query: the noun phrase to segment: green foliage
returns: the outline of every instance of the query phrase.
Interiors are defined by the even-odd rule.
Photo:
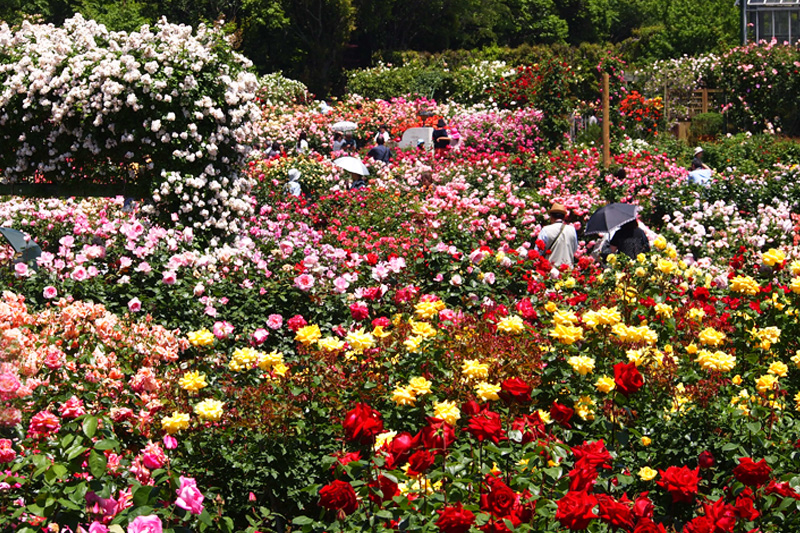
[[[712,112],[704,113],[693,116],[691,122],[691,132],[694,137],[716,137],[721,133],[724,125],[724,118],[720,113]]]
[[[115,31],[138,31],[142,25],[150,23],[153,19],[147,15],[148,7],[144,2],[133,0],[117,0],[110,2],[98,0],[82,0],[78,10],[85,18],[94,20]]]
[[[301,104],[309,102],[311,96],[306,85],[301,82],[283,76],[282,72],[275,72],[262,76],[259,80],[259,88],[257,94],[258,99],[265,105],[296,104]]]

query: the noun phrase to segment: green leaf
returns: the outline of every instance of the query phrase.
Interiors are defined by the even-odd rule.
[[[745,424],[748,429],[752,434],[756,434],[760,432],[762,428],[760,422],[755,421],[757,422],[749,422]]]
[[[105,439],[98,441],[94,444],[94,448],[99,451],[103,451],[113,449],[117,449],[119,446],[119,442],[113,439]]]
[[[314,523],[314,520],[306,516],[298,516],[293,519],[292,522],[295,525],[302,526],[309,525]]]
[[[213,524],[211,517],[206,509],[205,508],[199,516],[198,515],[198,520],[203,524],[207,526],[212,526]]]
[[[67,450],[67,455],[66,457],[69,462],[78,457],[83,454],[88,448],[84,446],[76,445]]]
[[[95,434],[97,429],[98,423],[97,417],[91,416],[87,416],[83,421],[82,428],[83,432],[88,438],[92,438]]]
[[[91,474],[96,478],[100,478],[105,474],[107,466],[107,459],[104,455],[92,450],[89,457],[89,465]]]

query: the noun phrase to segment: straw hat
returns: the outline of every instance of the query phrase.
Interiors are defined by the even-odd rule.
[[[703,152],[703,151],[702,147],[699,147],[699,146],[694,149],[694,154],[695,156]]]
[[[552,206],[548,212],[549,215],[560,214],[564,216],[568,215],[567,214],[567,210],[565,206],[561,204],[557,203],[553,203],[553,205]]]

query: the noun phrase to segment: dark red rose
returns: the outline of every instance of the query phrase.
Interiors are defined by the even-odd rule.
[[[571,480],[569,488],[570,491],[589,491],[593,489],[598,473],[596,468],[587,464],[581,464],[580,466],[576,465],[568,474]]]
[[[785,498],[790,497],[796,500],[800,500],[800,495],[790,486],[788,482],[776,482],[775,480],[771,480],[765,489],[765,494],[777,494]]]
[[[557,502],[558,510],[557,508],[556,518],[563,526],[573,530],[582,530],[586,529],[591,521],[599,517],[592,511],[598,502],[594,495],[588,493],[583,491],[569,491]]]
[[[531,415],[524,415],[521,417],[514,420],[511,427],[512,431],[519,431],[522,435],[522,444],[526,444],[535,440],[545,437],[547,433],[545,426],[538,412]]]
[[[715,459],[712,453],[708,451],[703,451],[698,458],[698,465],[701,469],[705,469],[712,468],[715,464]]]
[[[670,466],[666,471],[660,470],[661,479],[656,483],[669,491],[674,502],[692,502],[698,490],[699,476],[699,468],[693,470],[686,467],[680,467]]]
[[[554,421],[563,426],[569,428],[570,426],[569,421],[572,417],[574,413],[573,409],[567,406],[560,404],[556,401],[554,401],[550,409],[550,416]]]
[[[372,266],[376,265],[379,260],[379,256],[376,254],[371,252],[367,254],[365,258],[367,263],[371,266]]]
[[[531,394],[533,388],[520,378],[508,378],[501,383],[501,390],[498,395],[507,403],[527,403],[531,402],[530,392]]]
[[[348,452],[338,457],[338,462],[341,466],[345,466],[351,462],[361,460],[361,456],[360,452]]]
[[[572,452],[577,457],[576,467],[581,463],[586,464],[594,468],[601,466],[608,467],[608,463],[612,461],[612,457],[604,445],[603,439],[592,442],[584,442],[583,444],[572,448]]]
[[[530,298],[525,298],[516,303],[516,309],[519,314],[524,318],[528,320],[532,320],[536,318],[537,314],[533,305]]]
[[[385,317],[380,317],[373,319],[371,323],[375,327],[379,327],[386,328],[390,326],[391,322],[388,317],[383,316]]]
[[[619,362],[614,367],[614,372],[616,389],[627,397],[637,392],[644,384],[644,379],[634,363],[623,363]]]
[[[287,326],[291,331],[295,332],[301,328],[306,326],[307,324],[306,320],[300,315],[295,315],[287,321]]]
[[[512,514],[501,518],[491,515],[488,522],[478,528],[484,533],[511,533],[511,530],[506,523],[507,519],[515,529],[517,527],[522,523],[516,515]]]
[[[366,319],[369,315],[369,310],[367,306],[362,303],[358,302],[353,302],[349,307],[351,314],[352,318],[356,321],[361,321]]]
[[[724,502],[723,498],[721,498],[711,504],[707,503],[703,503],[705,515],[712,524],[712,530],[716,533],[728,533],[732,532],[735,525],[737,516],[735,507]]]
[[[609,495],[603,494],[597,495],[599,518],[604,522],[612,526],[614,530],[621,528],[627,531],[634,527],[634,517],[630,506],[623,502],[619,502]]]
[[[369,483],[370,490],[369,495],[370,500],[377,504],[388,501],[392,501],[393,497],[400,494],[397,483],[393,481],[384,475],[380,475],[377,480],[375,480]]]
[[[414,439],[410,433],[406,432],[402,432],[394,437],[388,445],[389,452],[393,457],[395,468],[401,467],[408,459],[413,449]]]
[[[383,424],[380,413],[367,405],[362,403],[347,413],[342,423],[345,433],[346,441],[357,442],[361,444],[369,444],[375,436],[383,431]]]
[[[475,400],[470,400],[461,405],[461,409],[462,413],[467,414],[465,415],[472,416],[478,414],[481,410],[480,406]]]
[[[339,480],[335,480],[320,489],[320,506],[329,510],[342,511],[346,514],[350,514],[356,510],[358,506],[355,491],[349,483]]]
[[[735,504],[736,515],[746,521],[752,521],[759,517],[759,512],[754,507],[753,493],[751,489],[747,488],[737,497]]]
[[[474,514],[470,511],[463,508],[461,502],[445,507],[436,511],[439,515],[436,525],[442,533],[466,533],[474,522],[475,518]]]
[[[632,510],[635,516],[640,519],[645,518],[652,519],[654,511],[654,505],[648,496],[649,492],[643,492],[635,500]]]
[[[414,477],[427,471],[435,462],[435,456],[427,450],[420,450],[411,455],[408,461],[409,466],[408,471],[408,475]]]
[[[503,431],[501,419],[499,414],[491,411],[484,411],[474,416],[470,420],[467,430],[481,442],[485,440],[490,440],[497,444],[502,440],[508,440]]]
[[[498,517],[506,517],[511,514],[518,499],[516,493],[502,481],[492,475],[488,475],[486,480],[487,490],[481,497],[481,509],[489,512]]]
[[[683,533],[714,533],[714,525],[708,517],[704,516],[698,516],[693,519],[684,525]]]
[[[416,440],[426,449],[438,453],[442,452],[448,448],[455,440],[455,433],[454,428],[442,420],[434,417],[427,417],[428,425],[422,429]]]
[[[667,533],[663,525],[654,523],[650,518],[641,518],[632,533]]]
[[[739,459],[739,464],[733,470],[734,477],[739,481],[746,485],[753,487],[759,487],[768,481],[771,470],[764,459],[754,463],[750,457],[743,457]]]
[[[383,294],[380,286],[376,286],[374,287],[370,287],[365,289],[362,293],[362,297],[366,300],[373,301],[377,300],[381,298]]]

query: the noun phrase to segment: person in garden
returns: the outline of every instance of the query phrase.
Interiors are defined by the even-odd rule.
[[[292,196],[299,197],[302,191],[300,182],[301,172],[297,169],[293,168],[288,171],[289,181],[284,187],[284,192]]]
[[[566,224],[567,208],[561,204],[554,203],[548,213],[550,220],[550,224],[543,227],[537,238],[536,245],[542,254],[546,255],[555,270],[562,265],[566,265],[570,267],[574,264],[574,257],[578,247],[577,232],[573,226]],[[557,271],[552,273],[557,275]]]
[[[379,127],[379,131],[376,135],[374,140],[377,144],[379,138],[383,138],[384,144],[390,141],[390,135],[388,131],[388,128],[386,124],[381,124]]]
[[[377,161],[381,161],[385,163],[389,163],[393,155],[390,149],[385,146],[385,142],[383,137],[379,135],[376,138],[376,146],[369,150],[367,156]]]
[[[650,251],[650,243],[645,233],[639,226],[637,220],[631,220],[620,227],[614,234],[609,243],[612,247],[612,251],[622,253],[634,260],[640,253],[645,253]]]
[[[345,140],[344,142],[344,137],[342,133],[338,131],[334,133],[333,139],[331,145],[331,152],[337,152],[342,150],[344,146]]]
[[[309,149],[309,145],[307,139],[307,135],[305,131],[301,131],[298,137],[298,140],[295,149],[298,155],[304,155],[308,153]]]
[[[450,138],[447,130],[445,120],[440,118],[438,121],[437,126],[432,135],[435,152],[439,156],[448,149],[450,144]]]
[[[351,184],[349,188],[350,190],[354,190],[366,188],[368,185],[368,180],[367,176],[364,176],[350,172],[352,180]]]
[[[691,165],[691,170],[702,169],[711,170],[703,161],[703,157],[704,153],[703,148],[698,146],[694,150],[694,156]]]
[[[350,152],[354,152],[357,148],[357,144],[353,136],[353,132],[346,132],[342,149]]]
[[[696,147],[694,151],[694,157],[691,163],[691,167],[688,176],[688,183],[704,186],[710,185],[712,175],[713,171],[702,161],[703,153],[703,149],[700,147]]]
[[[267,158],[270,159],[280,157],[282,153],[281,146],[278,141],[274,141],[271,146],[267,154]]]

